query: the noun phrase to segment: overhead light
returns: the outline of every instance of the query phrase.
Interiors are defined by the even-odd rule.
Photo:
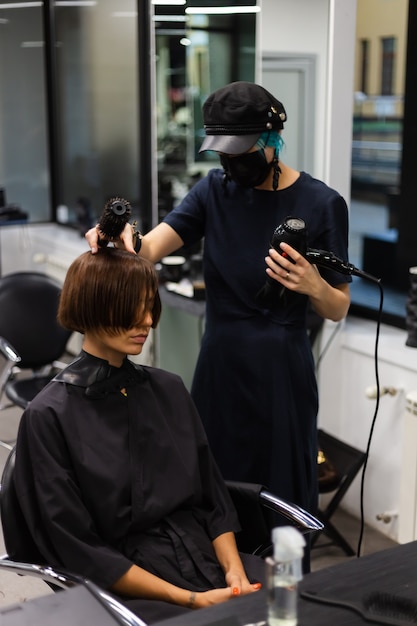
[[[43,2],[39,1],[34,1],[32,2],[12,2],[4,4],[0,4],[0,9],[30,8],[43,6]],[[94,6],[97,4],[97,0],[57,0],[54,2],[55,6]]]
[[[42,6],[43,3],[39,1],[38,2],[34,1],[35,2],[15,2],[4,4],[0,4],[0,9],[6,9],[25,8],[30,8]]]
[[[90,6],[96,6],[97,2],[96,0],[57,0],[54,2],[55,6],[72,6],[70,7],[79,6],[85,7]]]
[[[179,43],[184,46],[188,46],[192,43],[190,39],[186,37],[182,37],[184,38],[181,38]]]
[[[159,6],[182,6],[186,4],[186,0],[152,0],[152,5]]]
[[[158,15],[152,17],[153,21],[160,22],[184,22],[188,21],[186,16],[166,15]]]
[[[185,9],[185,13],[191,15],[197,15],[201,14],[205,15],[210,14],[243,14],[256,13],[260,12],[260,6],[226,6],[224,7],[189,7]]]
[[[156,35],[159,36],[177,36],[182,37],[186,34],[186,30],[184,29],[166,29],[156,28]]]
[[[44,46],[44,42],[42,41],[23,41],[21,44],[21,48],[43,48]]]

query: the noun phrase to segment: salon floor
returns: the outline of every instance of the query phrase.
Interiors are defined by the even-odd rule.
[[[53,592],[46,584],[38,579],[20,576],[0,571],[0,606],[4,606],[17,603]],[[14,441],[20,417],[21,411],[13,407],[0,410],[0,476],[8,455],[10,446]],[[357,557],[346,557],[341,549],[335,546],[327,545],[326,535],[321,535],[318,540],[312,552],[312,570],[314,571]],[[336,527],[351,544],[354,550],[356,550],[359,537],[360,527],[359,521],[340,509],[332,518]],[[397,544],[373,528],[365,527],[363,538],[361,553],[363,555],[379,551]],[[5,549],[0,531],[0,555],[5,554]]]

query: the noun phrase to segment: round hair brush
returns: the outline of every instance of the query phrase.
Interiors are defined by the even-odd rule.
[[[102,214],[98,223],[98,229],[105,239],[100,239],[98,243],[102,246],[106,246],[108,242],[116,240],[122,232],[132,213],[130,203],[125,199],[118,197],[114,197],[107,201]]]

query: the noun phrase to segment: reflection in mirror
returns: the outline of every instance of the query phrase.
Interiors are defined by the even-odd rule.
[[[405,95],[404,90],[406,74],[408,0],[394,0],[388,4],[380,0],[358,0],[357,9],[354,90],[353,95],[353,122],[349,254],[351,262],[365,271],[381,278],[384,288],[384,321],[400,327],[404,327],[405,301],[409,277],[397,267],[400,219],[402,151]],[[374,316],[379,306],[379,295],[365,281],[354,281],[351,288],[351,312]]]
[[[256,5],[256,0],[233,2],[188,1],[178,5],[164,4],[162,0],[156,0],[154,8],[156,66],[157,138],[158,190],[158,220],[162,220],[167,213],[175,207],[197,180],[218,163],[217,154],[210,152],[198,154],[204,135],[202,115],[202,106],[208,95],[225,84],[237,80],[255,80],[255,45],[256,13],[259,9]],[[219,13],[224,10],[237,12]],[[218,7],[209,7],[213,3]]]

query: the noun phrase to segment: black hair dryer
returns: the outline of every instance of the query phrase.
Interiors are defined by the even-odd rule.
[[[304,220],[296,217],[288,216],[274,231],[271,242],[271,246],[283,256],[293,261],[280,247],[281,242],[288,243],[312,264],[346,275],[354,275],[380,284],[381,280],[357,268],[353,265],[339,258],[332,253],[327,251],[308,248],[307,243],[307,229]],[[257,298],[265,307],[272,307],[278,304],[285,304],[288,296],[288,290],[272,278],[268,277],[263,288],[257,293]]]
[[[305,222],[300,218],[288,216],[274,231],[271,241],[271,246],[284,257],[292,260],[280,247],[280,243],[285,242],[295,249],[305,257],[307,253],[307,230]],[[286,288],[270,277],[267,277],[265,284],[255,297],[266,307],[270,307],[286,303],[287,292]]]
[[[306,257],[307,249],[307,230],[305,222],[300,218],[288,216],[283,223],[276,228],[273,234],[271,242],[272,247],[279,252],[282,256],[287,257],[286,253],[280,248],[280,244],[284,242],[289,244],[301,254]]]

